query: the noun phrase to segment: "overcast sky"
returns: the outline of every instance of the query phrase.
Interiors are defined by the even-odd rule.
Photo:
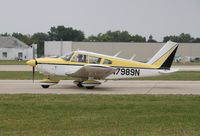
[[[7,33],[18,32],[28,34],[32,34],[36,32],[48,32],[51,26],[63,25],[67,27],[71,27],[82,30],[87,36],[93,34],[104,33],[108,30],[126,30],[132,34],[139,34],[147,37],[151,34],[156,40],[161,41],[163,36],[170,35],[178,35],[183,32],[186,33],[190,33],[194,37],[200,37],[200,0],[0,0],[0,33],[9,32]]]

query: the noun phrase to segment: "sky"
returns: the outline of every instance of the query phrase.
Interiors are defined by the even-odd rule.
[[[147,37],[151,34],[158,41],[162,41],[163,37],[167,35],[178,35],[182,33],[190,33],[194,37],[200,37],[200,0],[0,0],[0,33],[9,32],[7,33],[19,32],[25,34],[32,34],[36,32],[48,32],[52,26],[64,25],[66,27],[72,27],[79,30],[82,30],[86,36],[92,35],[96,35],[99,33],[104,33],[109,30],[115,31],[118,30],[125,30],[134,35],[137,34]]]

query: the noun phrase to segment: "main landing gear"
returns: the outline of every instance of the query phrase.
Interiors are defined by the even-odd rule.
[[[79,80],[75,80],[74,83],[75,84],[80,88],[85,87],[87,89],[93,89],[97,86],[101,84],[101,82],[94,80],[89,80],[83,81]]]

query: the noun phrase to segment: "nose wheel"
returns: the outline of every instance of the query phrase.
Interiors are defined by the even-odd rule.
[[[42,79],[44,80],[40,81],[40,84],[42,88],[46,88],[45,89],[50,87],[51,86],[59,83],[59,80],[53,80],[47,79]]]
[[[41,85],[42,88],[49,88],[51,86],[49,85]]]
[[[84,87],[82,84],[82,82],[80,82],[76,85],[80,88]]]

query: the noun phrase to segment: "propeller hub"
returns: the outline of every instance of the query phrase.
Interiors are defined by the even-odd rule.
[[[26,64],[31,66],[34,67],[36,66],[36,60],[34,59],[32,59],[28,61],[27,60]]]

